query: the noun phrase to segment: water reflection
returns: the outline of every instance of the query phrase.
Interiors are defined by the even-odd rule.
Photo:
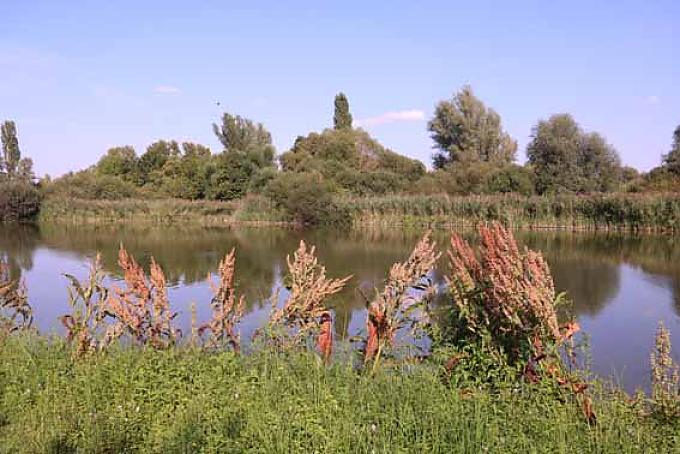
[[[337,333],[346,336],[356,333],[363,325],[364,298],[357,288],[370,289],[382,281],[391,264],[406,257],[422,232],[397,230],[339,232],[335,231],[293,231],[282,229],[147,227],[83,227],[13,225],[0,227],[0,253],[7,261],[14,277],[25,276],[41,330],[48,330],[56,326],[56,316],[66,310],[66,283],[60,273],[67,272],[80,276],[86,276],[88,259],[101,252],[105,270],[114,277],[120,277],[117,262],[118,245],[122,243],[142,264],[148,264],[152,254],[166,273],[168,281],[173,287],[171,297],[184,304],[179,309],[186,320],[189,301],[197,301],[200,315],[207,316],[210,293],[205,281],[208,274],[216,270],[219,260],[233,247],[237,248],[237,284],[247,298],[250,313],[248,330],[266,318],[269,309],[266,300],[281,283],[286,267],[286,255],[294,251],[301,239],[316,245],[318,254],[331,276],[338,277],[352,274],[354,278],[348,289],[334,301]],[[673,237],[635,236],[595,234],[570,234],[562,232],[520,232],[517,237],[521,243],[543,252],[552,269],[557,288],[568,292],[573,304],[572,309],[593,337],[593,355],[609,367],[625,366],[627,359],[644,363],[653,338],[653,328],[660,317],[672,328],[677,327],[680,310],[680,242]],[[448,232],[438,231],[433,235],[443,250],[448,242]],[[632,381],[639,380],[646,373],[639,364]],[[446,267],[442,264],[435,279],[441,282]],[[625,343],[636,338],[636,346]],[[610,345],[612,339],[617,339],[618,345]]]

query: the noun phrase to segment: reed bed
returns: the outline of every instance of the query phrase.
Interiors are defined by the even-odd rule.
[[[479,223],[496,221],[513,228],[638,231],[672,233],[680,232],[680,197],[677,193],[655,194],[613,193],[609,194],[541,196],[499,195],[480,195],[458,196],[436,195],[398,195],[355,198],[339,197],[334,200],[339,213],[347,213],[354,227],[371,226],[431,226],[446,227],[475,226]],[[256,225],[291,225],[289,214],[279,209],[269,200],[261,196],[250,196],[241,200],[230,202],[159,199],[89,200],[52,196],[43,200],[39,220],[47,222],[110,224],[115,223],[193,223],[207,225],[249,224]]]
[[[498,195],[462,196],[454,197],[443,195],[422,196],[418,195],[409,195],[363,198],[343,198],[339,203],[352,214],[355,225],[413,225],[474,226],[480,222],[497,221],[509,227],[558,228],[578,230],[630,230],[653,231],[675,233],[680,227],[680,194],[620,194],[541,196]]]
[[[42,202],[39,218],[40,222],[91,224],[148,223],[157,224],[193,223],[203,225],[226,225],[236,223],[245,223],[252,224],[265,223],[270,224],[285,223],[285,217],[269,202],[261,197],[249,197],[242,200],[230,202],[198,200],[194,201],[178,199],[133,199],[111,200],[93,200],[56,196],[49,196]]]

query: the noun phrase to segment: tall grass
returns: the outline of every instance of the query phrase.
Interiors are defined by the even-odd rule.
[[[236,223],[283,223],[286,217],[270,203],[261,197],[247,197],[239,201],[229,202],[199,200],[193,201],[178,199],[134,199],[112,200],[93,200],[54,196],[50,196],[44,200],[40,210],[39,220],[51,222],[109,224],[114,223],[153,223],[160,224],[183,223],[192,223],[210,225],[222,225]]]
[[[364,198],[346,198],[339,201],[353,216],[355,224],[399,225],[418,224],[439,224],[449,226],[475,225],[485,221],[498,221],[513,227],[646,230],[676,232],[680,227],[680,194],[623,194],[542,196],[495,195],[451,197],[444,195],[410,195]]]

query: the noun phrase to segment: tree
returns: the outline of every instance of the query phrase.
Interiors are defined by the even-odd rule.
[[[211,175],[214,170],[212,161],[213,157],[209,148],[198,144],[186,142],[181,144],[181,153],[173,153],[167,160],[161,170],[151,173],[151,181],[164,193],[172,197],[194,200],[204,198],[209,190],[209,184]]]
[[[125,146],[121,147],[114,147],[108,150],[105,156],[100,159],[96,166],[96,172],[102,175],[116,176],[128,181],[136,183],[138,181],[137,164],[137,157],[134,148],[130,146]]]
[[[620,182],[622,177],[620,161],[616,150],[597,133],[584,133],[570,114],[558,114],[552,116],[546,121],[540,121],[532,130],[532,139],[527,148],[527,156],[535,173],[537,193],[545,193],[604,191],[611,190]]]
[[[242,117],[238,115],[232,115],[224,112],[221,125],[213,124],[213,130],[218,139],[224,147],[225,152],[236,151],[245,151],[255,148],[272,147],[272,139],[271,135],[264,127],[262,123],[255,124],[253,121]]]
[[[17,172],[17,179],[18,179],[27,183],[32,183],[35,179],[35,175],[33,171],[33,162],[31,158],[24,158],[19,161]]]
[[[222,200],[231,200],[240,198],[245,195],[251,180],[258,168],[250,158],[248,154],[242,151],[236,151],[216,156],[214,164],[214,171],[211,175],[209,189],[207,196],[211,199]]]
[[[673,174],[680,175],[680,124],[675,130],[673,134],[673,141],[670,152],[663,156],[663,167],[664,167]]]
[[[434,116],[427,125],[438,151],[433,158],[433,164],[435,168],[442,168],[451,163],[466,161],[480,161],[509,163],[514,160],[517,147],[516,142],[502,129],[500,116],[492,109],[486,107],[483,102],[476,97],[470,86],[464,86],[451,100],[441,101],[436,107]]]
[[[167,161],[172,157],[176,157],[180,155],[179,145],[175,140],[171,141],[159,140],[148,146],[144,154],[141,155],[138,161],[138,168],[140,180],[140,184],[145,184],[149,182],[152,174],[161,170]]]
[[[347,98],[345,94],[341,92],[336,95],[334,102],[335,109],[334,110],[334,129],[338,130],[345,129],[352,129],[352,116],[350,112],[349,103]]]
[[[1,131],[2,150],[3,152],[2,163],[8,178],[12,179],[16,176],[21,158],[21,154],[18,141],[16,126],[13,121],[4,121],[0,127]]]

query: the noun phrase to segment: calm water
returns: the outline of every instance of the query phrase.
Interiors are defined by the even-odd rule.
[[[102,254],[105,269],[117,280],[116,258],[118,245],[122,242],[140,262],[146,264],[152,254],[163,268],[172,287],[170,295],[183,327],[188,327],[190,303],[196,301],[200,320],[209,317],[210,292],[205,277],[215,270],[221,257],[234,245],[237,249],[237,281],[248,302],[248,314],[245,320],[245,337],[268,317],[269,306],[265,299],[281,284],[285,269],[286,254],[291,253],[302,238],[317,246],[318,255],[332,277],[354,274],[350,287],[335,304],[337,333],[342,336],[352,336],[363,328],[365,303],[356,287],[370,288],[382,280],[391,264],[406,257],[419,234],[394,231],[344,233],[315,231],[298,232],[281,229],[245,229],[125,228],[0,226],[0,253],[6,256],[14,274],[25,278],[39,329],[45,332],[62,331],[56,317],[68,311],[65,273],[86,277],[90,259],[99,250]],[[658,321],[663,320],[673,335],[676,354],[680,349],[680,240],[670,237],[575,234],[551,232],[533,233],[517,233],[521,243],[542,251],[550,263],[558,289],[567,291],[574,303],[572,309],[589,337],[593,370],[600,375],[613,377],[628,389],[648,385],[648,359]],[[447,244],[446,232],[435,232],[439,245]]]

